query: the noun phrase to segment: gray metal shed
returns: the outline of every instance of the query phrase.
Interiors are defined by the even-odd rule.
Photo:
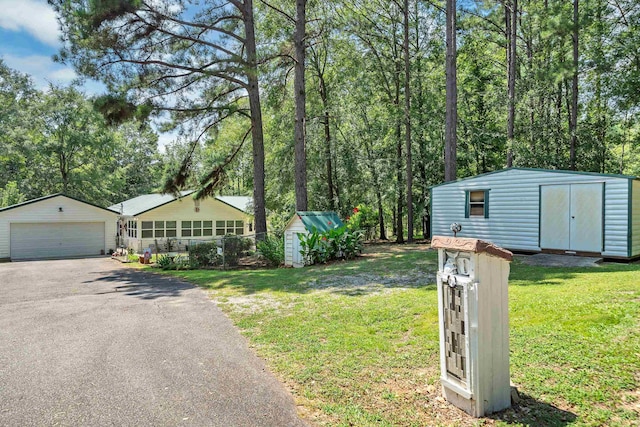
[[[604,257],[626,259],[640,257],[640,179],[632,176],[553,170],[518,168],[509,168],[438,185],[431,188],[431,235],[451,235],[450,226],[453,221],[463,226],[458,236],[482,239],[512,250],[537,252],[542,251],[587,254],[598,254]]]

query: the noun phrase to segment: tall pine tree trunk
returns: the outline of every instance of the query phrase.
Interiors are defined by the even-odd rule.
[[[330,120],[327,89],[323,74],[321,70],[317,70],[319,82],[319,92],[324,110],[323,117],[323,122],[325,141],[325,151],[327,179],[327,195],[329,202],[329,207],[331,210],[335,210],[333,175],[331,141]]]
[[[508,87],[508,106],[507,129],[507,167],[513,167],[513,161],[514,130],[515,120],[515,87],[516,79],[517,31],[517,0],[505,1],[505,12],[507,40],[507,53]]]
[[[306,166],[305,131],[306,105],[305,82],[306,24],[306,0],[296,0],[296,18],[294,39],[295,49],[295,76],[294,80],[295,112],[295,128],[294,132],[295,140],[295,178],[296,210],[300,211],[304,211],[308,210]]]
[[[571,111],[570,130],[571,139],[570,148],[570,170],[576,170],[576,159],[577,137],[578,90],[579,45],[579,12],[579,0],[573,0],[573,33],[572,37],[573,51],[573,62],[572,91],[571,99],[572,101]]]
[[[456,0],[446,0],[446,112],[445,145],[445,181],[452,181],[456,179],[457,173],[457,74],[456,51]]]
[[[253,154],[254,216],[256,239],[261,241],[265,238],[267,233],[265,203],[265,178],[264,155],[264,142],[258,77],[255,32],[252,0],[244,0],[243,20],[245,27],[245,35],[246,39],[245,43],[248,67],[247,75],[248,83],[248,87],[247,91],[249,99],[251,117]]]
[[[407,194],[406,198],[407,206],[407,216],[408,232],[407,241],[411,244],[414,240],[414,235],[413,200],[412,193],[413,189],[412,164],[412,160],[411,121],[411,107],[410,74],[409,34],[409,0],[404,0],[404,8],[403,12],[404,18],[404,38],[403,42],[404,58],[404,92],[405,104],[404,108],[405,120],[405,139],[406,161],[406,176]]]
[[[400,62],[396,60],[395,72],[395,92],[394,103],[396,118],[396,128],[395,130],[397,155],[396,160],[397,200],[397,206],[396,229],[397,227],[396,240],[397,243],[404,243],[403,226],[403,210],[404,198],[403,189],[404,185],[403,176],[403,163],[402,148],[403,144],[402,137],[402,124],[403,120],[400,111],[400,91],[401,83],[400,78],[402,71],[402,66]]]

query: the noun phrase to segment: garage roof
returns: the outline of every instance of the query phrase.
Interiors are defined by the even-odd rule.
[[[2,208],[0,208],[0,212],[2,212],[17,208],[49,199],[60,196],[64,197],[86,204],[109,212],[115,214],[119,213],[109,208],[105,208],[89,202],[61,193],[57,193],[33,199],[17,204]]]

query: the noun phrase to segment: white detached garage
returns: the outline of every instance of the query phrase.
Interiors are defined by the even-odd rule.
[[[640,179],[629,176],[567,171],[518,168],[510,168],[439,185],[432,188],[432,235],[451,235],[450,226],[453,221],[463,226],[459,236],[487,240],[506,248],[523,251],[544,251],[565,253],[596,254],[609,258],[635,258],[640,256]]]
[[[117,213],[81,200],[60,194],[55,194],[0,209],[0,259],[20,260],[25,259],[60,258],[106,254],[110,249],[115,249]]]

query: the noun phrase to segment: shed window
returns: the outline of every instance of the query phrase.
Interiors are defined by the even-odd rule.
[[[488,209],[489,207],[489,190],[474,190],[472,191],[466,191],[465,212],[465,218],[474,217],[480,217],[489,218],[489,213]]]

